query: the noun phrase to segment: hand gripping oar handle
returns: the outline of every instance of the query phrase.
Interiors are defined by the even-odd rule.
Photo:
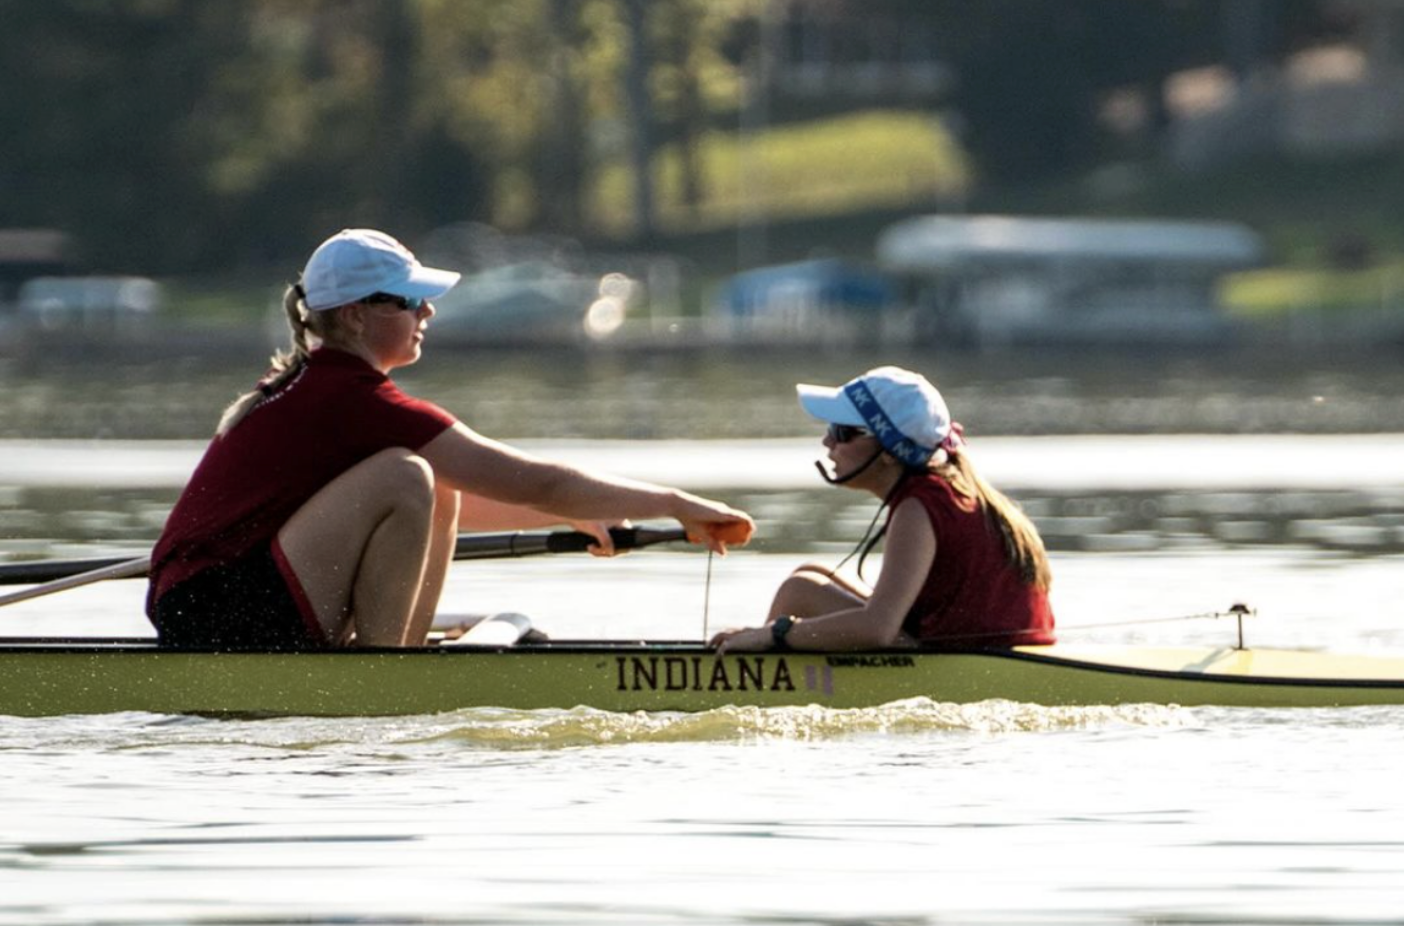
[[[455,560],[463,560],[514,557],[557,553],[584,552],[598,541],[591,535],[572,531],[547,532],[525,532],[510,534],[460,535],[456,543]],[[686,531],[678,529],[633,528],[611,528],[609,532],[617,551],[636,549],[660,543],[687,540]]]

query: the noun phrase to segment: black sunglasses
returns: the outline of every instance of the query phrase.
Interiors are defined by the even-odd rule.
[[[367,304],[391,304],[404,311],[419,312],[427,301],[421,298],[413,298],[378,292],[361,300]]]
[[[827,435],[834,444],[843,444],[862,437],[872,436],[870,431],[857,426],[830,423],[827,430]]]

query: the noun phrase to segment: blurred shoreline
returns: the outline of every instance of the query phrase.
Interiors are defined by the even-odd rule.
[[[745,354],[843,353],[856,349],[871,351],[939,351],[962,356],[1053,353],[1061,355],[1158,357],[1205,354],[1252,360],[1265,355],[1294,355],[1309,363],[1327,349],[1404,358],[1404,313],[1381,307],[1370,313],[1339,313],[1339,318],[1312,312],[1247,320],[1223,316],[1227,326],[1218,335],[1187,335],[1182,339],[1149,333],[1139,338],[1133,330],[1100,336],[1078,331],[1012,340],[993,339],[984,344],[958,343],[930,335],[919,338],[899,328],[886,332],[876,318],[871,330],[816,325],[809,331],[786,330],[770,334],[732,329],[721,320],[695,317],[647,318],[631,321],[607,337],[592,338],[583,327],[536,331],[462,331],[430,321],[428,343],[435,352],[543,351],[587,355],[684,355],[721,352]],[[132,328],[48,330],[0,322],[0,362],[22,362],[40,355],[58,359],[77,358],[116,363],[142,358],[219,358],[265,354],[286,344],[286,328],[280,316],[270,315],[260,323],[206,325],[159,321]]]
[[[1172,434],[1404,434],[1404,358],[1392,347],[1304,351],[1220,348],[1201,350],[1080,350],[1053,348],[977,352],[906,346],[791,349],[739,347],[660,352],[538,347],[458,349],[437,344],[432,330],[423,360],[394,374],[407,393],[438,403],[480,432],[499,439],[754,440],[817,436],[818,430],[794,402],[794,384],[803,382],[836,385],[871,367],[892,363],[920,371],[935,381],[972,439],[1018,436]],[[267,364],[271,343],[244,332],[224,338],[161,342],[161,346],[79,345],[0,358],[0,439],[207,440],[224,405],[253,385]]]
[[[984,476],[1005,490],[1053,492],[1271,491],[1404,490],[1404,433],[1337,435],[1088,435],[989,437],[974,441],[970,450]],[[514,440],[520,449],[581,467],[696,490],[741,489],[767,491],[806,490],[822,487],[812,464],[825,456],[817,438],[748,440]],[[202,441],[60,440],[0,440],[0,485],[18,488],[173,489],[184,485],[205,447]],[[1329,456],[1334,462],[1329,468],[1302,464]]]

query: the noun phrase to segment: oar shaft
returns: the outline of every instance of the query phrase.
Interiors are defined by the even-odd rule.
[[[0,595],[0,606],[11,604],[110,579],[127,578],[146,574],[150,565],[150,556],[146,556],[136,559],[128,560],[55,580],[16,592]]]
[[[50,582],[84,573],[133,562],[133,556],[44,560],[40,561],[8,563],[0,565],[0,585],[14,585]]]
[[[555,553],[583,552],[596,542],[592,535],[572,531],[522,532],[459,535],[454,558],[460,560],[506,558]],[[50,583],[71,578],[77,580],[86,575],[97,574],[99,579],[136,577],[146,573],[146,564],[140,570],[131,567],[138,561],[126,556],[69,560],[54,560],[0,564],[0,585]],[[610,532],[617,550],[636,549],[655,544],[685,540],[687,536],[682,529],[634,528],[613,528]],[[106,575],[102,570],[122,567],[119,574]],[[0,598],[0,605],[14,599],[6,596]],[[149,557],[138,562],[149,564]],[[26,597],[36,597],[25,592]]]

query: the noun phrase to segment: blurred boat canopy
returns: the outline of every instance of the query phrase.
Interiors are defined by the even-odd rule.
[[[930,216],[899,222],[881,233],[875,246],[880,267],[902,281],[919,339],[986,346],[1028,343],[1210,344],[1230,340],[1234,329],[1218,306],[1218,282],[1224,274],[1260,264],[1267,253],[1259,236],[1249,228],[1231,223],[987,216],[956,217]]]
[[[900,222],[883,232],[876,245],[878,261],[887,269],[902,273],[933,272],[939,270],[965,270],[982,266],[1006,268],[1019,264],[1152,264],[1160,267],[1189,266],[1224,269],[1243,269],[1260,263],[1266,257],[1262,239],[1250,229],[1233,223],[1148,220],[1075,219],[998,216],[927,216]]]

